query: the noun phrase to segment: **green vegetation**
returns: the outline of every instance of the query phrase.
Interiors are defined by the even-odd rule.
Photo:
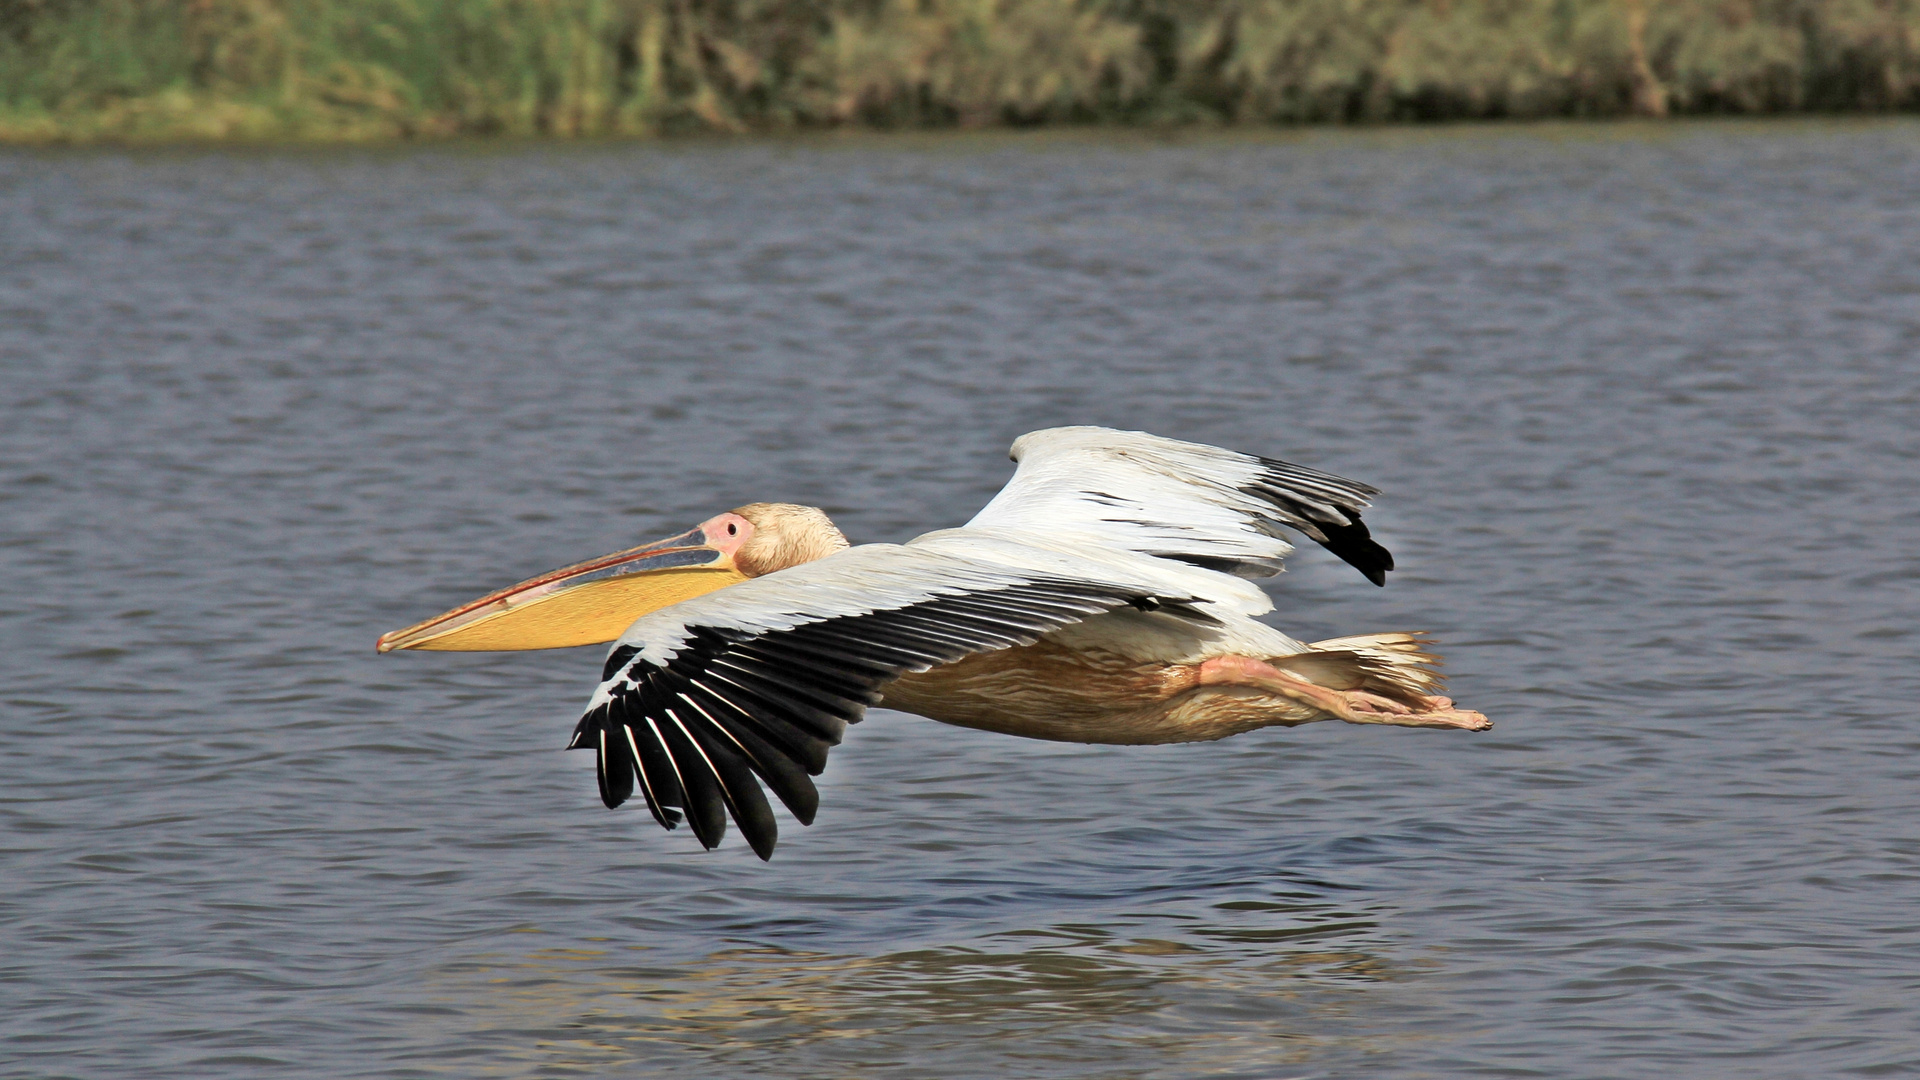
[[[0,0],[0,139],[373,138],[501,133],[571,136],[866,126],[1018,125],[1046,123],[1266,123],[1920,108],[1920,0]]]

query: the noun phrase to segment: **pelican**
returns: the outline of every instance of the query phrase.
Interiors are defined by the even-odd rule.
[[[729,815],[760,859],[770,859],[778,832],[762,781],[804,826],[813,822],[828,752],[870,707],[885,706],[950,724],[1038,739],[1119,745],[1215,740],[1255,729],[1324,721],[1481,731],[1490,720],[1439,695],[1442,678],[1420,632],[1379,633],[1302,643],[1257,620],[1274,605],[1254,580],[1276,574],[1291,551],[1283,527],[1316,541],[1379,586],[1394,563],[1360,517],[1377,489],[1304,466],[1139,432],[1067,426],[1028,433],[1013,442],[1014,476],[966,526],[927,533],[903,544],[852,545],[818,508],[759,502],[722,513],[677,536],[551,571],[378,639],[377,651],[540,649],[612,642],[600,678],[567,748],[595,751],[600,798],[612,809],[639,791],[656,822],[671,831],[684,819],[706,849],[720,844]]]

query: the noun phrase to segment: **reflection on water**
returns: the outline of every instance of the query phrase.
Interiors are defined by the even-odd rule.
[[[1054,1075],[1099,1062],[1102,1075],[1275,1075],[1263,1070],[1367,1050],[1378,1041],[1355,1031],[1329,1034],[1359,988],[1396,977],[1374,915],[1330,901],[1320,892],[1294,891],[1259,900],[1167,902],[1166,897],[1141,896],[1145,912],[1116,912],[1102,921],[1003,931],[962,944],[853,955],[761,946],[726,948],[676,964],[656,955],[660,948],[608,939],[601,948],[562,947],[477,955],[442,966],[432,980],[436,998],[486,1031],[508,1026],[534,1039],[510,1068],[662,1067],[668,1057],[693,1065],[799,1070],[859,1067],[864,1075]]]
[[[0,152],[0,701],[0,1074],[114,1077],[700,1076],[979,1077],[1891,1076],[1920,1063],[1920,880],[1919,593],[1920,126],[1804,123],[1335,132],[1251,137],[845,140],[341,152]],[[1277,625],[1303,638],[1427,628],[1443,641],[1455,696],[1499,722],[1486,736],[1318,725],[1181,747],[1087,747],[1029,742],[877,712],[834,751],[813,828],[786,820],[768,865],[732,838],[715,853],[598,801],[589,758],[560,750],[602,661],[595,653],[373,655],[374,636],[535,572],[681,530],[727,507],[769,498],[823,505],[856,541],[891,541],[966,520],[1005,480],[1012,437],[1054,423],[1105,423],[1285,456],[1381,486],[1370,522],[1402,567],[1378,590],[1310,544],[1273,585]]]

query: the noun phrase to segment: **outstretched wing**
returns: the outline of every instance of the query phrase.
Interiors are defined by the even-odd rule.
[[[598,688],[568,747],[596,750],[601,797],[608,807],[620,805],[638,788],[658,823],[673,830],[684,816],[706,848],[718,845],[730,814],[760,858],[770,858],[778,831],[757,775],[805,825],[812,822],[819,798],[811,777],[824,769],[828,751],[893,679],[981,652],[1032,643],[1051,630],[1129,605],[1210,622],[1191,597],[1159,596],[1149,583],[1107,584],[1058,573],[1056,566],[1015,566],[920,548],[872,544],[730,587],[640,619],[613,645]]]
[[[1360,513],[1376,488],[1295,464],[1147,434],[1094,427],[1062,427],[1029,433],[1014,441],[1011,457],[1019,464],[1012,479],[967,527],[1081,536],[1087,542],[1175,560],[1245,578],[1276,574],[1293,547],[1280,537],[1282,525],[1307,535],[1381,586],[1393,565],[1391,553],[1372,539]]]

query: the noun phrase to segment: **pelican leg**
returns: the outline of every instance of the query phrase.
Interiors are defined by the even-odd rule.
[[[1320,686],[1290,673],[1279,670],[1261,660],[1243,656],[1224,656],[1210,659],[1202,663],[1198,670],[1198,684],[1203,686],[1216,685],[1250,686],[1271,692],[1319,710],[1333,717],[1351,722],[1360,722],[1354,709],[1348,703],[1346,694]]]
[[[1348,723],[1416,727],[1451,728],[1477,731],[1491,729],[1492,723],[1479,712],[1455,708],[1450,698],[1429,695],[1410,705],[1361,690],[1337,690],[1315,684],[1299,676],[1248,656],[1230,656],[1211,658],[1198,666],[1198,685],[1234,685],[1254,687],[1286,697]]]

